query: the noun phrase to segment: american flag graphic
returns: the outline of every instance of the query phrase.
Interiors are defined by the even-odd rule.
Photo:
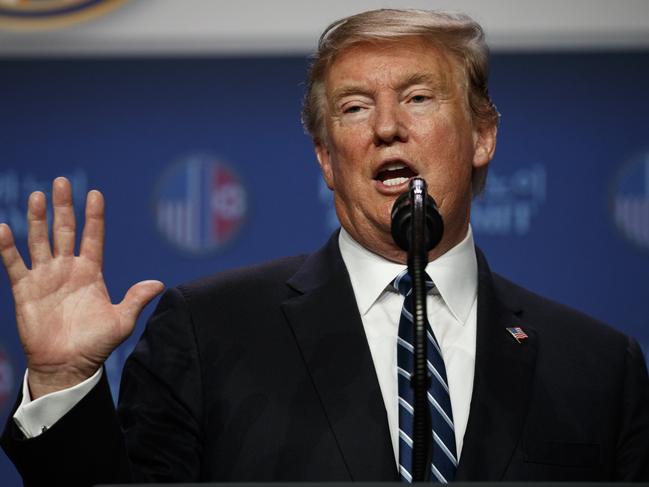
[[[181,249],[193,252],[202,252],[219,248],[236,234],[245,217],[247,208],[245,190],[232,170],[212,158],[204,156],[196,156],[183,161],[175,166],[164,176],[159,188],[156,203],[156,217],[158,228],[167,239]]]
[[[528,335],[519,327],[509,327],[511,328],[507,328],[507,331],[515,338],[518,343],[521,343],[521,341],[527,339]]]

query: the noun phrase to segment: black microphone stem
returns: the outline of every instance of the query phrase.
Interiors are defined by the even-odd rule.
[[[427,337],[428,325],[426,309],[426,296],[425,269],[428,261],[427,255],[442,239],[444,228],[442,217],[432,197],[427,194],[426,182],[418,176],[410,181],[409,191],[399,196],[392,207],[392,235],[396,244],[408,253],[408,270],[412,284],[412,293],[414,365],[410,383],[413,390],[413,435],[411,475],[413,481],[429,481],[432,453],[432,421],[430,415],[428,396],[430,381],[427,365]]]
[[[427,192],[425,182],[421,179],[416,179],[411,182],[410,195],[412,206],[412,219],[410,229],[410,244],[408,254],[408,270],[413,286],[412,305],[414,328],[414,364],[411,385],[414,390],[414,400],[412,476],[412,481],[427,481],[430,477],[430,472],[432,437],[431,419],[427,396],[430,384],[430,379],[427,367],[427,326],[425,269],[428,261],[427,256],[426,200]]]

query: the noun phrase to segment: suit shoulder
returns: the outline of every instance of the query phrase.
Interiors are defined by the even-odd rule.
[[[212,296],[216,293],[227,295],[232,292],[240,292],[259,293],[274,288],[285,287],[286,282],[300,267],[308,255],[298,255],[296,256],[286,257],[250,266],[242,267],[220,272],[178,285],[177,289],[187,300],[200,299],[201,297]]]
[[[580,311],[531,291],[497,274],[494,274],[494,284],[497,292],[503,302],[514,311],[520,313],[522,318],[540,330],[554,331],[568,339],[569,335],[579,336],[583,339],[591,337],[601,340],[610,339],[628,341],[627,336],[605,323]]]

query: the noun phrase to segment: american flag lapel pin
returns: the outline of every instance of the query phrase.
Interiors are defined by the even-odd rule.
[[[510,328],[506,328],[506,329],[518,343],[520,343],[524,340],[528,338],[528,335],[519,327],[508,327]]]

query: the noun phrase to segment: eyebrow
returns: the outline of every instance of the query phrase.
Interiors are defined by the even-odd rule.
[[[429,85],[438,92],[445,92],[448,88],[447,84],[437,76],[425,73],[415,73],[410,75],[396,85],[396,91],[401,91],[411,86],[421,84]],[[331,100],[335,103],[337,101],[347,96],[356,95],[370,95],[372,91],[360,85],[354,84],[340,87],[334,90],[331,96]]]
[[[429,85],[437,90],[441,90],[444,85],[445,85],[439,77],[426,73],[415,73],[410,75],[403,81],[397,85],[397,89],[401,91],[402,90],[414,85],[423,84]]]
[[[352,84],[335,89],[332,94],[331,98],[333,102],[335,102],[347,96],[355,95],[360,94],[366,95],[370,94],[370,90],[368,90],[359,85]]]

